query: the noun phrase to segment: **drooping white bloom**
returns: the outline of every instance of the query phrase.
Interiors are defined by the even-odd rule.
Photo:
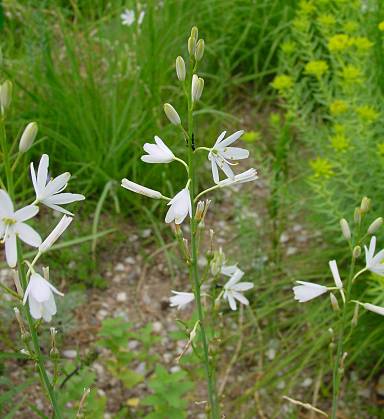
[[[194,297],[195,298],[193,293],[185,292],[179,292],[171,290],[174,295],[170,297],[170,306],[173,307],[177,307],[178,311],[180,309],[184,309],[190,302],[194,301]]]
[[[302,302],[306,302],[311,300],[327,292],[328,288],[324,286],[314,283],[302,281],[295,281],[300,285],[293,287],[294,295],[295,300]]]
[[[258,179],[257,173],[257,169],[251,168],[242,173],[235,175],[233,179],[229,178],[219,181],[218,185],[221,187],[229,186],[235,184],[240,184],[253,181]]]
[[[236,310],[237,307],[236,300],[245,305],[249,305],[249,300],[241,293],[253,288],[254,284],[250,282],[239,282],[245,273],[239,269],[235,264],[231,266],[223,266],[221,272],[225,275],[230,276],[229,280],[224,286],[224,291],[223,298],[227,300],[232,310]]]
[[[148,154],[141,157],[141,160],[147,163],[168,163],[172,161],[175,157],[172,152],[158,136],[154,137],[156,144],[149,143],[145,143],[143,147],[144,151],[148,153]]]
[[[151,198],[158,199],[162,198],[162,194],[161,193],[157,191],[143,186],[124,178],[121,182],[121,186],[131,191]]]
[[[384,316],[384,307],[379,306],[368,303],[364,303],[363,306],[365,309],[373,312],[380,315]]]
[[[39,252],[43,253],[50,249],[53,245],[64,232],[68,227],[73,220],[73,218],[66,215],[64,215],[56,226],[48,236],[39,247]]]
[[[219,175],[218,166],[225,173],[227,177],[233,180],[235,176],[230,166],[236,163],[230,163],[230,160],[238,160],[248,158],[249,154],[248,150],[237,147],[229,147],[233,143],[245,132],[241,130],[236,132],[225,139],[226,131],[222,132],[218,138],[215,144],[211,149],[208,155],[208,158],[211,162],[213,179],[215,183],[219,183]]]
[[[42,318],[47,322],[51,321],[53,315],[55,315],[57,311],[54,297],[54,293],[63,296],[56,288],[40,275],[36,273],[32,273],[30,280],[24,295],[23,304],[25,304],[28,298],[30,312],[33,318],[37,320]]]
[[[18,237],[23,241],[33,247],[38,247],[42,242],[40,235],[31,227],[24,222],[34,217],[38,213],[39,209],[36,205],[29,205],[14,212],[14,206],[11,199],[6,191],[0,189],[0,236],[5,244],[5,251],[7,263],[11,267],[15,267],[17,263],[17,242],[16,238]]]
[[[382,263],[384,260],[384,249],[380,251],[374,256],[376,245],[376,237],[372,235],[370,243],[369,249],[364,245],[365,250],[366,262],[366,269],[381,276],[384,276],[384,264]]]
[[[172,200],[168,202],[169,208],[165,218],[165,222],[168,223],[175,222],[175,224],[181,224],[189,213],[190,218],[192,214],[192,207],[189,190],[188,188],[184,188],[175,195]]]
[[[42,203],[50,208],[68,215],[73,215],[73,214],[61,207],[62,204],[66,204],[86,199],[82,194],[62,193],[65,189],[71,176],[69,172],[64,173],[54,178],[49,179],[48,173],[49,159],[48,155],[43,154],[39,163],[38,169],[36,174],[33,162],[30,167],[32,180],[36,195],[36,203]]]
[[[126,26],[130,26],[134,23],[135,19],[135,14],[134,10],[125,9],[123,13],[120,15],[122,22],[122,24]]]

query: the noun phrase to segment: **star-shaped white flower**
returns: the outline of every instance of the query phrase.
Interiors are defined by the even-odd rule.
[[[175,224],[181,224],[189,213],[190,218],[191,217],[192,211],[192,207],[189,190],[188,188],[185,188],[180,191],[168,202],[169,208],[165,218],[165,222],[168,223],[175,222]]]
[[[0,189],[0,236],[5,244],[5,252],[8,265],[13,268],[17,263],[17,243],[16,238],[18,237],[23,241],[33,247],[38,247],[42,241],[40,235],[31,227],[24,222],[34,217],[38,213],[39,209],[36,205],[29,205],[16,211],[14,210],[14,206],[11,199],[6,191]]]
[[[141,157],[141,160],[147,163],[168,163],[172,161],[175,157],[172,152],[158,136],[154,136],[156,144],[149,143],[145,143],[143,147],[148,154]]]
[[[236,147],[229,147],[229,145],[236,141],[236,140],[245,132],[241,130],[236,132],[225,139],[226,131],[222,132],[218,138],[215,144],[211,149],[208,155],[208,158],[211,162],[212,171],[213,179],[216,184],[220,182],[218,167],[223,170],[227,177],[233,180],[235,176],[230,166],[236,163],[230,163],[230,160],[238,160],[248,158],[249,154],[248,150]]]
[[[194,301],[194,295],[193,293],[185,292],[179,292],[171,290],[174,295],[169,298],[171,307],[177,307],[178,311],[180,309],[184,309],[187,305],[193,301]]]
[[[122,21],[122,24],[126,26],[130,26],[134,23],[135,19],[135,15],[134,10],[125,9],[123,13],[122,12],[120,16]]]
[[[380,251],[374,256],[376,245],[376,237],[372,235],[370,243],[369,249],[364,245],[365,250],[366,264],[366,269],[381,276],[384,276],[384,264],[382,263],[384,260],[384,249]]]
[[[30,167],[32,180],[36,195],[36,203],[41,203],[55,210],[68,215],[73,215],[73,214],[61,207],[62,204],[66,204],[86,199],[82,194],[63,193],[71,176],[69,172],[63,173],[55,178],[49,179],[48,173],[49,159],[48,155],[44,154],[41,158],[36,175],[33,163],[32,162]]]
[[[311,300],[325,293],[330,290],[337,289],[340,293],[344,302],[345,302],[345,298],[343,290],[343,286],[338,270],[337,265],[335,260],[331,260],[329,264],[336,287],[328,287],[314,283],[310,282],[300,281],[295,282],[301,285],[293,287],[294,297],[296,301],[302,302],[306,302]]]
[[[24,295],[23,304],[25,304],[28,298],[30,312],[33,318],[37,320],[43,318],[47,322],[51,321],[53,315],[55,315],[57,311],[54,297],[54,293],[63,296],[56,288],[40,275],[36,273],[32,273],[31,277]]]
[[[223,266],[221,271],[223,275],[230,276],[229,280],[224,286],[224,291],[223,298],[227,300],[232,310],[236,310],[237,308],[236,300],[245,305],[249,305],[249,300],[241,293],[253,288],[254,284],[250,282],[239,282],[245,273],[239,269],[235,264],[231,266]]]

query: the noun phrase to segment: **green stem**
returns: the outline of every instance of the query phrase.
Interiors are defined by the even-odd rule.
[[[355,266],[355,259],[352,255],[351,265],[349,275],[347,282],[346,295],[346,301],[343,306],[342,314],[339,332],[337,347],[336,358],[333,367],[333,393],[332,408],[331,419],[336,419],[338,402],[339,400],[340,386],[342,378],[343,372],[341,369],[340,364],[343,354],[344,350],[344,339],[345,331],[347,323],[347,305],[349,301],[350,297],[351,288],[353,281],[353,274]]]
[[[201,284],[199,277],[197,262],[198,254],[196,237],[197,229],[197,224],[195,220],[195,205],[192,204],[192,213],[190,221],[191,239],[191,254],[190,273],[191,281],[193,284],[198,316],[200,324],[200,329],[203,348],[203,358],[208,388],[208,394],[212,419],[219,419],[220,417],[217,396],[217,391],[214,382],[214,378],[213,369],[210,364],[209,354],[208,341],[205,329],[205,325],[203,309],[201,299]],[[193,137],[193,108],[190,90],[188,96],[188,159],[190,186],[190,198],[192,203],[195,201],[196,178],[194,162]]]
[[[34,322],[27,306],[24,306],[25,317],[27,318],[28,325],[35,354],[35,358],[37,363],[38,370],[43,384],[47,391],[49,399],[53,409],[55,419],[61,419],[62,417],[57,401],[55,393],[46,371],[42,354],[40,348],[39,341]],[[20,281],[24,291],[26,290],[27,286],[27,280],[24,267],[22,251],[21,245],[19,240],[17,240],[17,244],[18,266]]]
[[[7,149],[7,144],[4,118],[2,116],[1,120],[0,125],[0,130],[1,144],[3,155],[4,162],[5,174],[7,185],[8,194],[13,198],[13,179],[12,172],[10,164],[8,148]]]

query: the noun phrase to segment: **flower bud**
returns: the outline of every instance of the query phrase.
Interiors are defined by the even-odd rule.
[[[186,69],[184,59],[180,56],[178,56],[176,60],[176,70],[177,76],[180,81],[184,81],[186,76]]]
[[[372,235],[373,234],[380,228],[383,223],[383,218],[381,217],[379,217],[375,219],[368,228],[368,234]]]
[[[343,218],[343,219],[340,220],[340,228],[341,226],[342,233],[345,239],[349,241],[351,238],[351,233],[347,220]]]
[[[354,221],[356,224],[360,224],[361,222],[361,220],[362,212],[360,208],[356,207],[354,213]]]
[[[177,125],[181,125],[181,121],[179,116],[177,112],[173,106],[168,103],[164,104],[164,111],[167,117],[172,124]]]
[[[9,105],[10,105],[12,97],[12,82],[8,80],[6,80],[0,87],[0,104],[2,113],[4,114]]]
[[[367,197],[363,197],[361,203],[360,208],[362,213],[364,213],[368,212],[371,206],[371,200]]]
[[[359,257],[360,257],[361,253],[361,247],[357,245],[357,246],[354,247],[353,252],[353,258],[356,259]]]
[[[353,319],[352,317],[351,323],[353,327],[356,327],[358,322],[359,308],[360,305],[358,304],[356,304],[354,310]]]
[[[189,37],[188,42],[188,51],[191,57],[194,56],[196,48],[196,39],[192,37]]]
[[[15,286],[16,290],[20,297],[22,297],[24,296],[24,292],[22,287],[20,281],[18,273],[18,271],[14,269],[12,271],[12,276]]]
[[[196,221],[199,222],[201,221],[204,211],[204,209],[205,205],[203,201],[199,201],[197,204],[195,218]]]
[[[196,74],[194,74],[192,80],[192,100],[193,102],[197,102],[200,98],[204,87],[204,81],[201,77],[200,79]]]
[[[198,38],[198,28],[195,26],[193,26],[191,30],[191,37],[195,39],[196,42]]]
[[[340,309],[337,298],[335,296],[331,291],[330,296],[331,304],[334,311],[339,311]]]
[[[38,131],[38,127],[36,122],[31,122],[26,126],[20,139],[19,146],[19,152],[23,153],[29,150],[32,145],[34,141]]]
[[[205,44],[203,39],[200,39],[197,43],[195,51],[195,57],[196,61],[200,61],[202,59],[204,52]]]

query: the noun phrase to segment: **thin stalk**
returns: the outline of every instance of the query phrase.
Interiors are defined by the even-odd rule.
[[[208,388],[208,394],[211,411],[211,419],[220,419],[217,396],[217,392],[214,380],[213,370],[210,364],[208,342],[205,327],[204,316],[201,299],[201,283],[199,277],[197,262],[198,255],[196,235],[197,231],[197,227],[195,219],[195,205],[192,203],[192,212],[190,220],[191,240],[191,250],[190,273],[191,282],[194,284],[194,290],[197,309],[200,325],[200,329],[203,348],[203,359]],[[194,163],[193,136],[193,105],[190,90],[188,96],[188,159],[190,186],[189,190],[191,202],[194,203],[195,198],[196,180],[196,176]]]
[[[54,412],[54,419],[61,419],[62,417],[58,404],[55,393],[46,371],[42,354],[40,348],[39,341],[34,322],[28,308],[24,306],[25,317],[27,318],[28,326],[35,354],[35,358],[40,376],[48,395],[51,404]],[[27,280],[25,271],[24,267],[22,251],[21,245],[19,240],[17,240],[17,244],[18,266],[20,281],[24,291],[26,290],[27,286]]]
[[[0,129],[1,145],[3,154],[4,164],[5,174],[7,186],[7,189],[9,194],[13,199],[13,179],[11,167],[9,157],[9,153],[7,147],[7,145],[4,116],[1,119],[0,126],[1,124]]]
[[[342,314],[339,332],[337,347],[336,357],[333,368],[333,377],[332,381],[333,385],[333,391],[332,408],[331,419],[336,419],[338,402],[339,398],[340,387],[343,371],[341,371],[340,364],[343,355],[344,339],[345,332],[347,321],[347,305],[350,299],[351,288],[353,281],[353,274],[355,266],[355,258],[352,256],[351,266],[347,282],[346,301],[343,306]]]

